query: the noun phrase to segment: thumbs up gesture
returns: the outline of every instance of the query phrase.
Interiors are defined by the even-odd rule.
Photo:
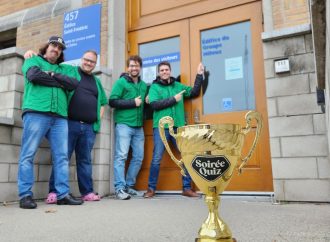
[[[135,101],[136,106],[139,107],[141,105],[142,101],[141,96],[139,96],[134,99]]]

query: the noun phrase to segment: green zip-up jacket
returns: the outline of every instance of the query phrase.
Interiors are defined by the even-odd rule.
[[[115,123],[125,124],[131,127],[139,127],[143,126],[143,119],[144,101],[147,94],[147,86],[144,81],[139,78],[138,82],[136,83],[130,78],[128,74],[125,73],[114,83],[109,100],[109,105],[114,108],[114,115]],[[141,96],[142,104],[138,107],[136,106],[134,98]]]
[[[166,116],[169,116],[173,118],[175,127],[180,127],[185,125],[184,106],[184,98],[193,98],[198,96],[200,92],[203,79],[203,75],[196,75],[195,83],[193,88],[176,81],[172,76],[169,82],[162,80],[158,77],[153,83],[150,88],[149,93],[149,98],[150,104],[153,110],[153,128],[158,128],[159,122],[160,119]],[[185,89],[185,91],[183,94],[183,98],[177,103],[174,96]]]
[[[30,68],[34,66],[40,68],[41,71],[59,72],[60,67],[56,64],[52,64],[48,62],[40,56],[32,56],[34,57],[25,60],[22,69],[25,81],[24,90],[23,103],[22,107],[23,111],[26,110],[32,110],[40,112],[49,112],[54,113],[63,117],[67,117],[68,113],[68,107],[67,92],[61,88],[57,87],[51,87],[35,84],[27,79],[27,73]]]
[[[93,123],[93,129],[95,132],[99,132],[101,125],[101,119],[100,112],[101,106],[103,106],[107,104],[108,100],[103,87],[101,83],[100,79],[93,75],[94,79],[95,80],[98,92],[97,103],[97,121]],[[65,64],[60,64],[61,70],[60,68],[61,73],[70,77],[72,77],[78,80],[79,81],[81,80],[81,76],[80,76],[78,67]],[[73,95],[74,95],[74,91],[73,91],[69,93],[68,98],[68,102],[70,102]]]

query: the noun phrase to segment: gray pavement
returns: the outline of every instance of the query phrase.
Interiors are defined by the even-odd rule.
[[[34,210],[24,210],[19,208],[17,203],[0,206],[0,242],[15,242],[26,241],[37,242],[41,241],[46,242],[58,241],[79,242],[154,242],[193,242],[202,223],[207,215],[207,208],[203,199],[195,199],[187,198],[177,195],[160,195],[153,199],[133,199],[126,201],[116,200],[112,197],[104,198],[99,202],[86,202],[81,206],[67,206],[47,205],[42,202],[38,202],[38,208]],[[220,210],[220,214],[230,227],[235,238],[240,242],[250,241],[257,242],[278,242],[287,241],[291,242],[330,241],[330,204],[301,203],[273,204],[269,198],[251,197],[235,197],[223,196]]]

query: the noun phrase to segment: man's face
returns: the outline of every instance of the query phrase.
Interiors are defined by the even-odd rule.
[[[52,63],[56,63],[57,59],[58,59],[62,52],[62,46],[58,44],[54,43],[50,43],[47,49],[44,57],[50,62]]]
[[[140,74],[141,67],[139,63],[139,62],[134,61],[130,61],[128,66],[128,70],[127,70],[129,75],[134,78],[138,77]]]
[[[165,65],[161,65],[159,68],[159,69],[158,73],[161,79],[164,80],[168,80],[170,78],[171,74],[171,70],[169,66]]]
[[[94,53],[90,52],[86,52],[81,59],[81,67],[83,71],[89,74],[91,74],[95,67],[96,66],[97,58]]]

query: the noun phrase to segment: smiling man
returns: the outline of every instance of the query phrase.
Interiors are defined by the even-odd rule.
[[[115,147],[114,170],[114,183],[116,195],[116,198],[122,200],[127,200],[131,198],[131,196],[143,196],[143,193],[135,190],[136,177],[141,167],[144,154],[144,142],[143,119],[143,115],[144,101],[146,97],[147,90],[147,86],[140,78],[140,73],[142,65],[142,59],[138,56],[130,56],[127,61],[127,73],[122,74],[120,78],[115,83],[112,89],[109,101],[109,105],[115,109],[114,115],[115,121]],[[125,178],[125,162],[127,159],[130,146],[132,149],[132,157]]]
[[[107,98],[100,80],[92,73],[95,68],[97,61],[97,53],[93,50],[86,50],[82,57],[80,67],[75,67],[70,65],[60,64],[62,74],[76,78],[79,82],[79,84],[75,90],[69,93],[68,100],[69,100],[68,113],[68,158],[71,158],[73,151],[75,151],[77,176],[79,190],[84,201],[100,201],[100,196],[94,192],[92,176],[92,158],[91,153],[95,142],[96,134],[100,129],[101,119],[104,112],[104,108],[103,106],[107,104]],[[54,179],[54,170],[53,168],[49,184],[49,193],[46,200],[48,204],[56,203],[56,189]]]
[[[158,127],[160,119],[166,116],[170,116],[174,121],[174,129],[176,133],[177,128],[185,125],[184,108],[183,98],[196,98],[200,93],[201,87],[203,79],[204,67],[202,63],[199,64],[197,68],[197,73],[194,85],[194,87],[187,86],[176,81],[176,79],[171,76],[171,67],[170,63],[165,61],[159,63],[157,67],[158,71],[158,75],[151,86],[149,92],[149,99],[152,109],[154,110],[153,115],[153,155],[149,172],[148,189],[144,196],[146,198],[150,198],[154,197],[158,180],[160,168],[160,164],[164,154],[165,148],[160,136]],[[182,177],[183,187],[182,195],[189,197],[199,197],[199,195],[191,189],[191,176],[188,174]],[[168,127],[165,131],[166,140],[171,141],[177,148],[175,138],[170,135]]]
[[[63,51],[66,47],[62,37],[52,36],[45,45],[40,48],[39,55],[37,55],[25,60],[22,69],[25,80],[22,110],[23,127],[21,147],[18,169],[18,190],[20,201],[20,207],[26,209],[33,209],[38,206],[33,199],[32,187],[34,182],[34,157],[41,141],[45,137],[48,139],[51,149],[55,179],[56,196],[58,200],[58,204],[73,205],[78,205],[82,204],[82,200],[76,199],[69,194],[69,171],[67,151],[68,149],[68,121],[67,123],[68,109],[67,90],[72,90],[77,87],[77,80],[71,79],[66,76],[59,74],[60,67],[59,64],[64,61]]]

